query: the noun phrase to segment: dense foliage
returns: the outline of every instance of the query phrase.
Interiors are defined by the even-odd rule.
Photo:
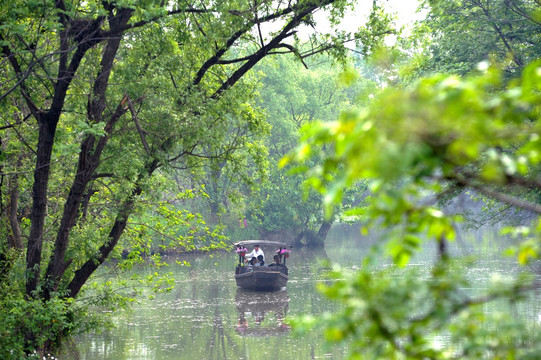
[[[456,73],[463,75],[475,69],[477,63],[494,59],[503,65],[507,76],[519,74],[524,67],[539,56],[541,52],[539,2],[527,0],[490,0],[486,1],[472,0],[464,1],[424,1],[425,6],[430,4],[430,9],[425,20],[420,23],[416,31],[417,36],[412,37],[417,40],[424,39],[425,53],[428,57],[420,70],[424,74],[436,72]]]
[[[318,121],[329,121],[336,118],[341,110],[352,107],[361,87],[370,85],[364,84],[349,88],[342,86],[336,81],[340,74],[342,66],[333,66],[331,57],[319,57],[303,63],[287,57],[267,61],[258,68],[265,75],[263,79],[260,99],[262,107],[272,128],[265,144],[268,150],[269,172],[269,181],[261,186],[259,195],[254,198],[247,210],[251,223],[259,229],[258,233],[264,238],[276,237],[281,240],[286,239],[295,243],[307,243],[313,246],[322,245],[331,222],[324,219],[321,203],[318,195],[303,185],[304,177],[299,174],[288,174],[278,167],[279,160],[297,145],[299,138],[299,130],[302,126]]]
[[[110,304],[112,299],[106,283],[93,304],[76,303],[93,275],[107,259],[123,254],[127,260],[118,266],[129,267],[156,248],[153,239],[168,239],[159,245],[185,250],[224,247],[222,228],[210,229],[201,217],[190,211],[190,201],[198,194],[205,196],[203,184],[186,181],[196,177],[188,176],[207,166],[218,173],[223,163],[228,162],[239,168],[250,158],[257,164],[265,152],[257,142],[266,127],[253,104],[255,76],[251,69],[265,57],[291,51],[302,57],[295,44],[296,27],[312,20],[312,13],[327,5],[338,18],[347,5],[346,1],[325,0],[282,2],[263,1],[255,4],[233,1],[83,1],[50,1],[2,2],[0,14],[0,43],[2,53],[0,91],[1,125],[0,272],[9,286],[2,286],[1,293],[4,348],[14,357],[57,346],[63,338],[81,330],[80,306]],[[314,40],[311,53],[335,46],[333,36]],[[166,288],[169,281],[152,279]],[[153,263],[160,264],[159,256],[153,256]],[[24,315],[29,321],[19,322]]]
[[[515,276],[494,278],[490,287],[482,294],[469,294],[470,282],[463,270],[469,263],[450,257],[448,241],[454,241],[461,216],[445,213],[440,202],[458,189],[468,189],[495,202],[535,214],[535,220],[527,226],[507,227],[505,231],[517,238],[517,245],[507,251],[523,266],[540,258],[539,193],[541,90],[541,62],[536,60],[525,66],[519,78],[508,80],[509,64],[489,66],[487,62],[477,64],[477,70],[468,76],[438,75],[419,79],[407,87],[387,87],[360,111],[343,112],[337,121],[310,126],[305,129],[304,143],[284,161],[304,163],[309,159],[322,159],[308,170],[311,184],[324,194],[323,198],[329,213],[347,188],[360,181],[370,181],[370,195],[365,205],[350,212],[366,224],[366,228],[383,227],[389,231],[374,250],[391,256],[396,267],[374,272],[371,262],[375,255],[366,258],[360,271],[351,275],[336,266],[332,285],[321,285],[322,292],[343,305],[343,311],[318,320],[306,318],[297,325],[303,330],[316,324],[323,326],[328,340],[332,343],[349,342],[351,358],[433,359],[459,359],[499,358],[532,359],[540,356],[538,331],[532,331],[526,323],[510,314],[510,309],[536,287],[533,277],[521,272]],[[434,243],[439,255],[427,278],[422,278],[415,269],[404,268],[414,253],[430,242]],[[506,310],[487,313],[482,306],[495,302],[506,303]],[[454,41],[450,33],[447,41]]]
[[[486,314],[481,305],[498,300],[512,304],[520,300],[534,285],[531,277],[499,278],[484,294],[472,295],[463,290],[470,286],[466,275],[448,253],[448,242],[455,239],[457,216],[446,215],[438,205],[438,199],[455,187],[468,188],[503,203],[539,214],[538,194],[541,188],[537,179],[540,164],[541,62],[537,61],[526,68],[521,79],[507,84],[502,82],[501,71],[493,68],[481,71],[479,75],[461,79],[455,76],[438,76],[420,80],[414,87],[406,89],[388,89],[378,96],[370,106],[361,112],[344,112],[338,121],[310,127],[306,134],[307,141],[293,157],[298,161],[323,156],[323,161],[309,172],[312,184],[324,193],[327,207],[340,200],[344,189],[357,181],[369,179],[371,193],[367,205],[352,212],[368,225],[386,227],[385,250],[399,267],[407,265],[411,256],[428,241],[436,242],[439,256],[428,279],[421,280],[415,270],[408,270],[405,275],[393,279],[387,271],[373,272],[368,258],[360,272],[349,277],[337,269],[335,284],[321,288],[327,296],[343,303],[344,311],[324,320],[328,339],[336,343],[351,337],[352,358],[373,357],[424,359],[477,359],[481,357],[530,359],[540,356],[539,339],[525,325],[506,312]],[[512,251],[521,265],[540,258],[539,223],[537,219],[528,227],[507,228],[508,233],[520,234],[520,242]],[[449,343],[441,344],[435,340],[443,336],[452,338]]]

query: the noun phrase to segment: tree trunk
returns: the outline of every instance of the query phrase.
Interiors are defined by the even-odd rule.
[[[324,242],[329,231],[332,225],[332,222],[324,221],[321,225],[317,235],[318,240],[322,243]]]
[[[88,29],[88,37],[82,36],[69,62],[69,48],[71,41],[66,30],[60,31],[60,42],[62,51],[59,58],[59,67],[50,109],[46,112],[39,111],[33,103],[27,98],[30,108],[34,109],[33,114],[37,121],[39,129],[36,164],[34,171],[34,181],[32,194],[31,227],[27,246],[26,267],[26,295],[32,297],[38,283],[42,256],[43,232],[47,206],[47,190],[50,172],[50,163],[56,129],[65,104],[66,95],[77,70],[86,52],[97,43],[103,40],[97,32],[101,20],[95,20],[92,28]]]
[[[19,250],[23,250],[23,246],[21,234],[21,230],[19,225],[18,216],[18,201],[19,197],[18,180],[18,174],[12,174],[8,182],[8,191],[9,197],[8,204],[6,209],[7,217],[8,215],[11,230],[11,234],[9,237],[9,246]],[[18,169],[20,164],[20,160],[19,159],[17,169]]]
[[[58,118],[54,119],[44,116],[38,120],[39,128],[39,133],[36,164],[34,174],[34,181],[32,195],[33,205],[32,203],[30,235],[27,243],[26,265],[27,272],[26,287],[26,295],[32,297],[38,283],[42,253],[43,235],[44,222],[47,208],[47,189],[50,171],[50,163],[56,129]]]
[[[82,287],[94,272],[107,258],[118,242],[127,224],[128,218],[134,203],[134,199],[141,193],[141,188],[137,188],[132,195],[135,198],[128,200],[125,205],[123,213],[118,216],[108,236],[108,240],[101,246],[98,252],[98,256],[87,261],[76,271],[74,276],[68,286],[68,292],[67,297],[76,298]]]
[[[126,98],[125,97],[110,118],[106,127],[106,135],[101,137],[95,149],[95,137],[91,135],[86,138],[81,145],[76,173],[68,197],[64,206],[63,214],[55,242],[54,250],[47,269],[44,286],[44,298],[49,300],[51,291],[55,291],[64,273],[72,261],[64,257],[69,244],[69,235],[76,222],[77,218],[80,214],[80,208],[88,185],[100,162],[101,154],[109,138],[111,132],[116,122],[127,110],[123,108]],[[102,120],[106,104],[105,94],[116,54],[117,54],[123,36],[119,35],[108,40],[104,50],[101,62],[101,68],[96,77],[93,96],[88,112],[91,118],[91,122],[97,123]],[[127,23],[133,11],[125,11],[123,16],[115,24],[122,27]]]
[[[226,163],[225,161],[221,161],[215,160],[215,163],[211,165],[211,171],[210,188],[213,193],[209,199],[210,205],[210,213],[212,221],[215,223],[218,221],[220,209],[221,200],[223,195],[223,190],[220,186],[220,179],[222,175],[222,170]]]
[[[67,296],[75,298],[78,294],[82,287],[94,272],[108,257],[111,252],[117,244],[125,228],[134,205],[138,197],[142,192],[142,187],[137,183],[130,196],[121,206],[120,211],[114,223],[108,236],[108,240],[100,247],[97,257],[91,258],[76,271],[75,270],[75,275],[68,286],[68,292]],[[147,176],[151,176],[158,167],[158,161],[154,160],[147,168]]]

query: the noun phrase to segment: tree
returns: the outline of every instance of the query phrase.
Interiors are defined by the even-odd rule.
[[[427,58],[423,68],[423,74],[438,72],[450,72],[460,74],[466,74],[475,69],[476,64],[482,61],[493,60],[505,64],[506,72],[510,75],[519,74],[526,64],[539,57],[541,50],[540,46],[541,26],[539,4],[535,1],[513,0],[493,0],[487,1],[469,0],[467,1],[424,1],[428,9],[428,16],[419,25],[417,31],[421,38],[428,36]]]
[[[343,65],[335,64],[329,56],[318,56],[302,63],[286,57],[275,59],[261,64],[258,68],[265,76],[262,81],[261,98],[260,103],[268,118],[272,128],[266,142],[269,153],[269,181],[261,186],[261,196],[252,202],[251,219],[263,238],[273,237],[286,238],[298,244],[305,243],[314,246],[321,246],[333,221],[326,221],[317,194],[303,186],[303,177],[299,174],[287,175],[285,170],[279,167],[280,159],[295,147],[299,138],[299,130],[304,126],[316,121],[327,121],[337,116],[340,108],[350,108],[361,87],[369,87],[368,83],[349,88],[343,86],[338,82]]]
[[[12,333],[15,339],[21,333],[25,338],[24,352],[56,344],[74,328],[69,309],[91,276],[112,253],[129,225],[130,214],[141,211],[140,201],[151,200],[153,188],[172,165],[186,170],[198,165],[201,159],[229,159],[230,151],[218,150],[222,137],[213,140],[233,116],[241,122],[251,119],[238,110],[246,93],[250,70],[265,56],[284,51],[297,51],[287,41],[295,36],[295,28],[310,18],[313,12],[328,5],[335,9],[335,17],[348,4],[344,1],[316,0],[283,3],[267,2],[250,3],[231,1],[208,2],[106,1],[74,2],[57,1],[2,3],[0,42],[2,49],[0,104],[2,111],[2,179],[8,179],[7,185],[2,181],[2,239],[10,239],[2,248],[2,272],[8,272],[20,262],[9,256],[8,248],[25,249],[24,280],[11,285],[3,294],[4,301],[23,284],[22,302],[55,306],[64,317],[48,319],[62,325],[44,337],[38,336],[39,329],[29,325]],[[26,317],[35,315],[30,305]],[[217,144],[210,152],[208,144]]]
[[[232,139],[242,139],[242,151],[237,151],[232,161],[225,162],[219,159],[192,176],[204,184],[209,197],[205,199],[212,218],[228,225],[228,234],[235,238],[287,238],[298,244],[309,243],[313,246],[321,245],[332,222],[323,220],[323,212],[316,193],[307,191],[301,175],[289,176],[278,165],[280,158],[297,145],[299,128],[317,120],[328,120],[337,117],[340,108],[350,107],[360,90],[367,91],[375,86],[368,81],[359,86],[345,87],[339,81],[344,64],[338,64],[329,55],[320,55],[298,60],[295,55],[267,58],[254,69],[262,78],[252,91],[259,96],[252,99],[255,104],[253,108],[264,116],[265,122],[247,123],[246,130],[240,131],[241,127],[224,129],[223,133]],[[238,225],[239,220],[246,219],[248,227]]]
[[[371,195],[367,205],[352,212],[371,225],[377,224],[391,231],[382,240],[399,269],[407,264],[412,254],[426,241],[436,242],[439,256],[427,279],[420,279],[415,270],[404,270],[400,277],[389,277],[388,271],[374,272],[370,267],[371,257],[365,259],[362,270],[349,277],[337,269],[334,284],[320,287],[327,296],[343,304],[343,311],[323,320],[328,340],[335,343],[350,339],[351,358],[366,356],[415,359],[477,359],[482,357],[527,359],[539,357],[538,336],[530,332],[525,324],[507,314],[483,314],[482,305],[495,301],[516,302],[535,287],[530,276],[519,275],[515,278],[497,281],[483,294],[470,295],[462,290],[469,285],[459,263],[448,254],[447,244],[454,239],[456,216],[446,215],[438,205],[438,199],[455,187],[472,189],[499,202],[540,214],[538,195],[541,189],[538,179],[540,160],[540,106],[541,63],[539,59],[526,67],[520,79],[507,82],[501,69],[485,67],[477,74],[461,79],[456,76],[442,75],[421,79],[411,88],[388,87],[364,112],[344,112],[336,122],[314,125],[306,134],[299,150],[287,159],[303,162],[315,155],[324,159],[311,169],[312,183],[325,194],[324,200],[331,204],[339,201],[343,189],[363,179],[370,182]],[[523,265],[540,258],[539,215],[528,227],[508,227],[505,232],[519,237],[521,243],[511,250]],[[453,340],[448,344],[438,348],[430,339],[445,334]]]

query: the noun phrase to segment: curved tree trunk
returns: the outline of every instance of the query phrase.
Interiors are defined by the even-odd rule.
[[[332,222],[326,221],[324,221],[321,225],[318,231],[317,236],[318,240],[323,244],[332,225]]]
[[[76,297],[80,291],[82,287],[90,277],[108,257],[118,242],[126,226],[134,205],[143,190],[139,183],[136,185],[128,199],[121,205],[119,213],[110,231],[106,242],[101,245],[96,258],[92,258],[87,261],[76,271],[74,276],[68,286],[68,292],[67,297]],[[141,178],[152,175],[159,165],[158,161],[155,160],[147,166],[147,174],[141,174]]]

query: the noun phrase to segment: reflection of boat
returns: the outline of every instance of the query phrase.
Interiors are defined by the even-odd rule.
[[[235,270],[235,277],[237,285],[242,288],[256,290],[278,290],[286,287],[288,279],[288,269],[286,265],[286,259],[288,258],[290,251],[287,244],[279,242],[259,240],[247,240],[241,242],[235,243],[236,251],[239,256],[239,263]],[[247,250],[244,246],[256,245],[256,244],[267,249],[277,248],[276,254],[279,258],[280,265],[272,264],[268,266],[246,266],[244,261]],[[267,259],[271,256],[267,255]]]
[[[242,335],[264,336],[271,335],[275,335],[289,331],[289,326],[283,322],[288,311],[289,297],[287,290],[272,292],[259,292],[241,289],[237,289],[236,304],[239,317],[239,321],[237,327],[237,332]]]

